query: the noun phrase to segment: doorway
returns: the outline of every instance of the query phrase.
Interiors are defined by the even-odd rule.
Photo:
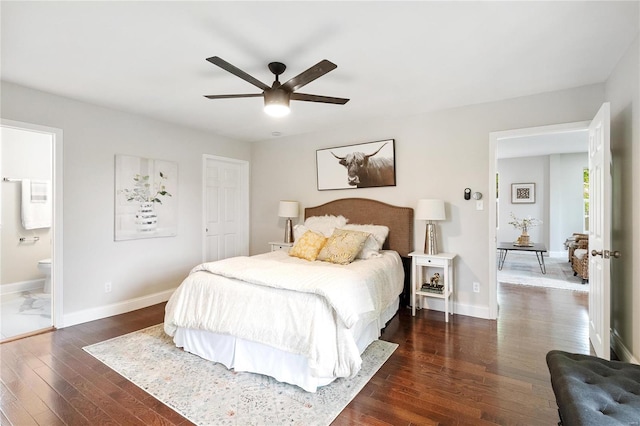
[[[503,182],[503,188],[499,194],[496,179],[498,171],[498,157],[515,149],[518,142],[530,147],[527,156],[548,155],[555,151],[543,150],[545,145],[541,143],[531,144],[532,138],[550,138],[580,132],[587,133],[590,121],[554,125],[497,132],[490,133],[490,188],[496,188],[496,191],[489,191],[489,216],[492,220],[489,229],[490,253],[496,253],[497,245],[500,239],[505,239],[507,234],[497,226],[499,222],[506,222],[502,216],[508,215],[502,207],[509,209],[511,190],[504,190],[504,184],[519,183],[528,183],[526,182]],[[547,211],[540,210],[536,214],[524,209],[521,213],[528,215],[538,215],[539,219],[549,224],[549,232],[536,234],[536,238],[544,243],[551,252],[558,253],[558,236],[568,232],[567,238],[573,231],[565,231],[562,225],[563,221],[551,214]],[[489,316],[494,319],[498,317],[498,281],[497,277],[498,267],[494,258],[492,258],[489,267],[490,284],[489,289]],[[538,189],[538,200],[543,199],[548,204],[552,197],[548,186]],[[556,149],[555,153],[560,153],[562,148],[557,140],[549,145]],[[555,240],[550,239],[552,235],[556,236]],[[571,224],[566,228],[571,230]],[[519,205],[513,204],[513,206],[522,207]],[[499,200],[499,196],[504,199]]]
[[[0,266],[1,273],[0,292],[2,303],[0,329],[1,333],[0,340],[4,341],[62,326],[62,130],[3,119],[1,123],[2,141],[0,148],[0,173],[3,177],[0,192],[2,203]]]

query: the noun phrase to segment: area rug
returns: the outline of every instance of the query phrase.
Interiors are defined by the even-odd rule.
[[[163,332],[163,324],[148,328],[82,348],[87,352],[194,423],[201,425],[273,425],[280,424],[303,425],[329,425],[365,385],[399,345],[379,340],[374,342],[362,354],[363,361],[361,371],[353,379],[339,379],[313,393],[309,393],[296,386],[281,383],[269,377],[257,374],[230,371],[223,365],[211,362],[177,348],[170,337]]]
[[[589,283],[582,284],[582,278],[574,276],[572,268],[566,257],[545,257],[546,274],[542,274],[536,258],[533,253],[517,253],[509,252],[505,260],[502,271],[498,270],[497,275],[498,282],[529,286],[535,286],[569,290],[584,292],[589,292]]]

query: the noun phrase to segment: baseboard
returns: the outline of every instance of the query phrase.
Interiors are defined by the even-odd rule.
[[[623,343],[622,339],[616,331],[612,329],[611,336],[611,345],[614,351],[621,361],[623,361],[636,364],[640,364],[638,361]]]
[[[0,295],[15,293],[40,289],[44,288],[44,279],[39,279],[35,280],[31,280],[12,283],[0,285]]]
[[[175,288],[169,290],[113,304],[92,308],[63,315],[63,325],[57,325],[58,329],[104,318],[129,312],[167,301],[175,291]]]
[[[563,258],[567,258],[568,260],[568,255],[566,250],[564,251],[559,251],[549,252],[549,257]]]
[[[462,315],[484,319],[491,319],[489,315],[489,308],[472,305],[463,304],[450,302],[450,307],[451,312],[457,315]],[[445,305],[443,300],[431,298],[426,297],[427,301],[422,306],[427,309],[443,312],[445,311]]]

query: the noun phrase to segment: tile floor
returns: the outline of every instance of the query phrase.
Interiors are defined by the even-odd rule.
[[[41,329],[50,327],[52,325],[51,312],[51,295],[42,293],[42,289],[7,294],[0,296],[0,340]]]

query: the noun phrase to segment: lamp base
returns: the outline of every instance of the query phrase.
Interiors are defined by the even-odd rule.
[[[294,241],[293,229],[292,222],[291,218],[287,218],[287,219],[285,227],[285,233],[284,242],[287,243],[293,243]]]
[[[425,244],[424,251],[425,254],[433,255],[438,254],[436,225],[430,221],[426,226]]]

